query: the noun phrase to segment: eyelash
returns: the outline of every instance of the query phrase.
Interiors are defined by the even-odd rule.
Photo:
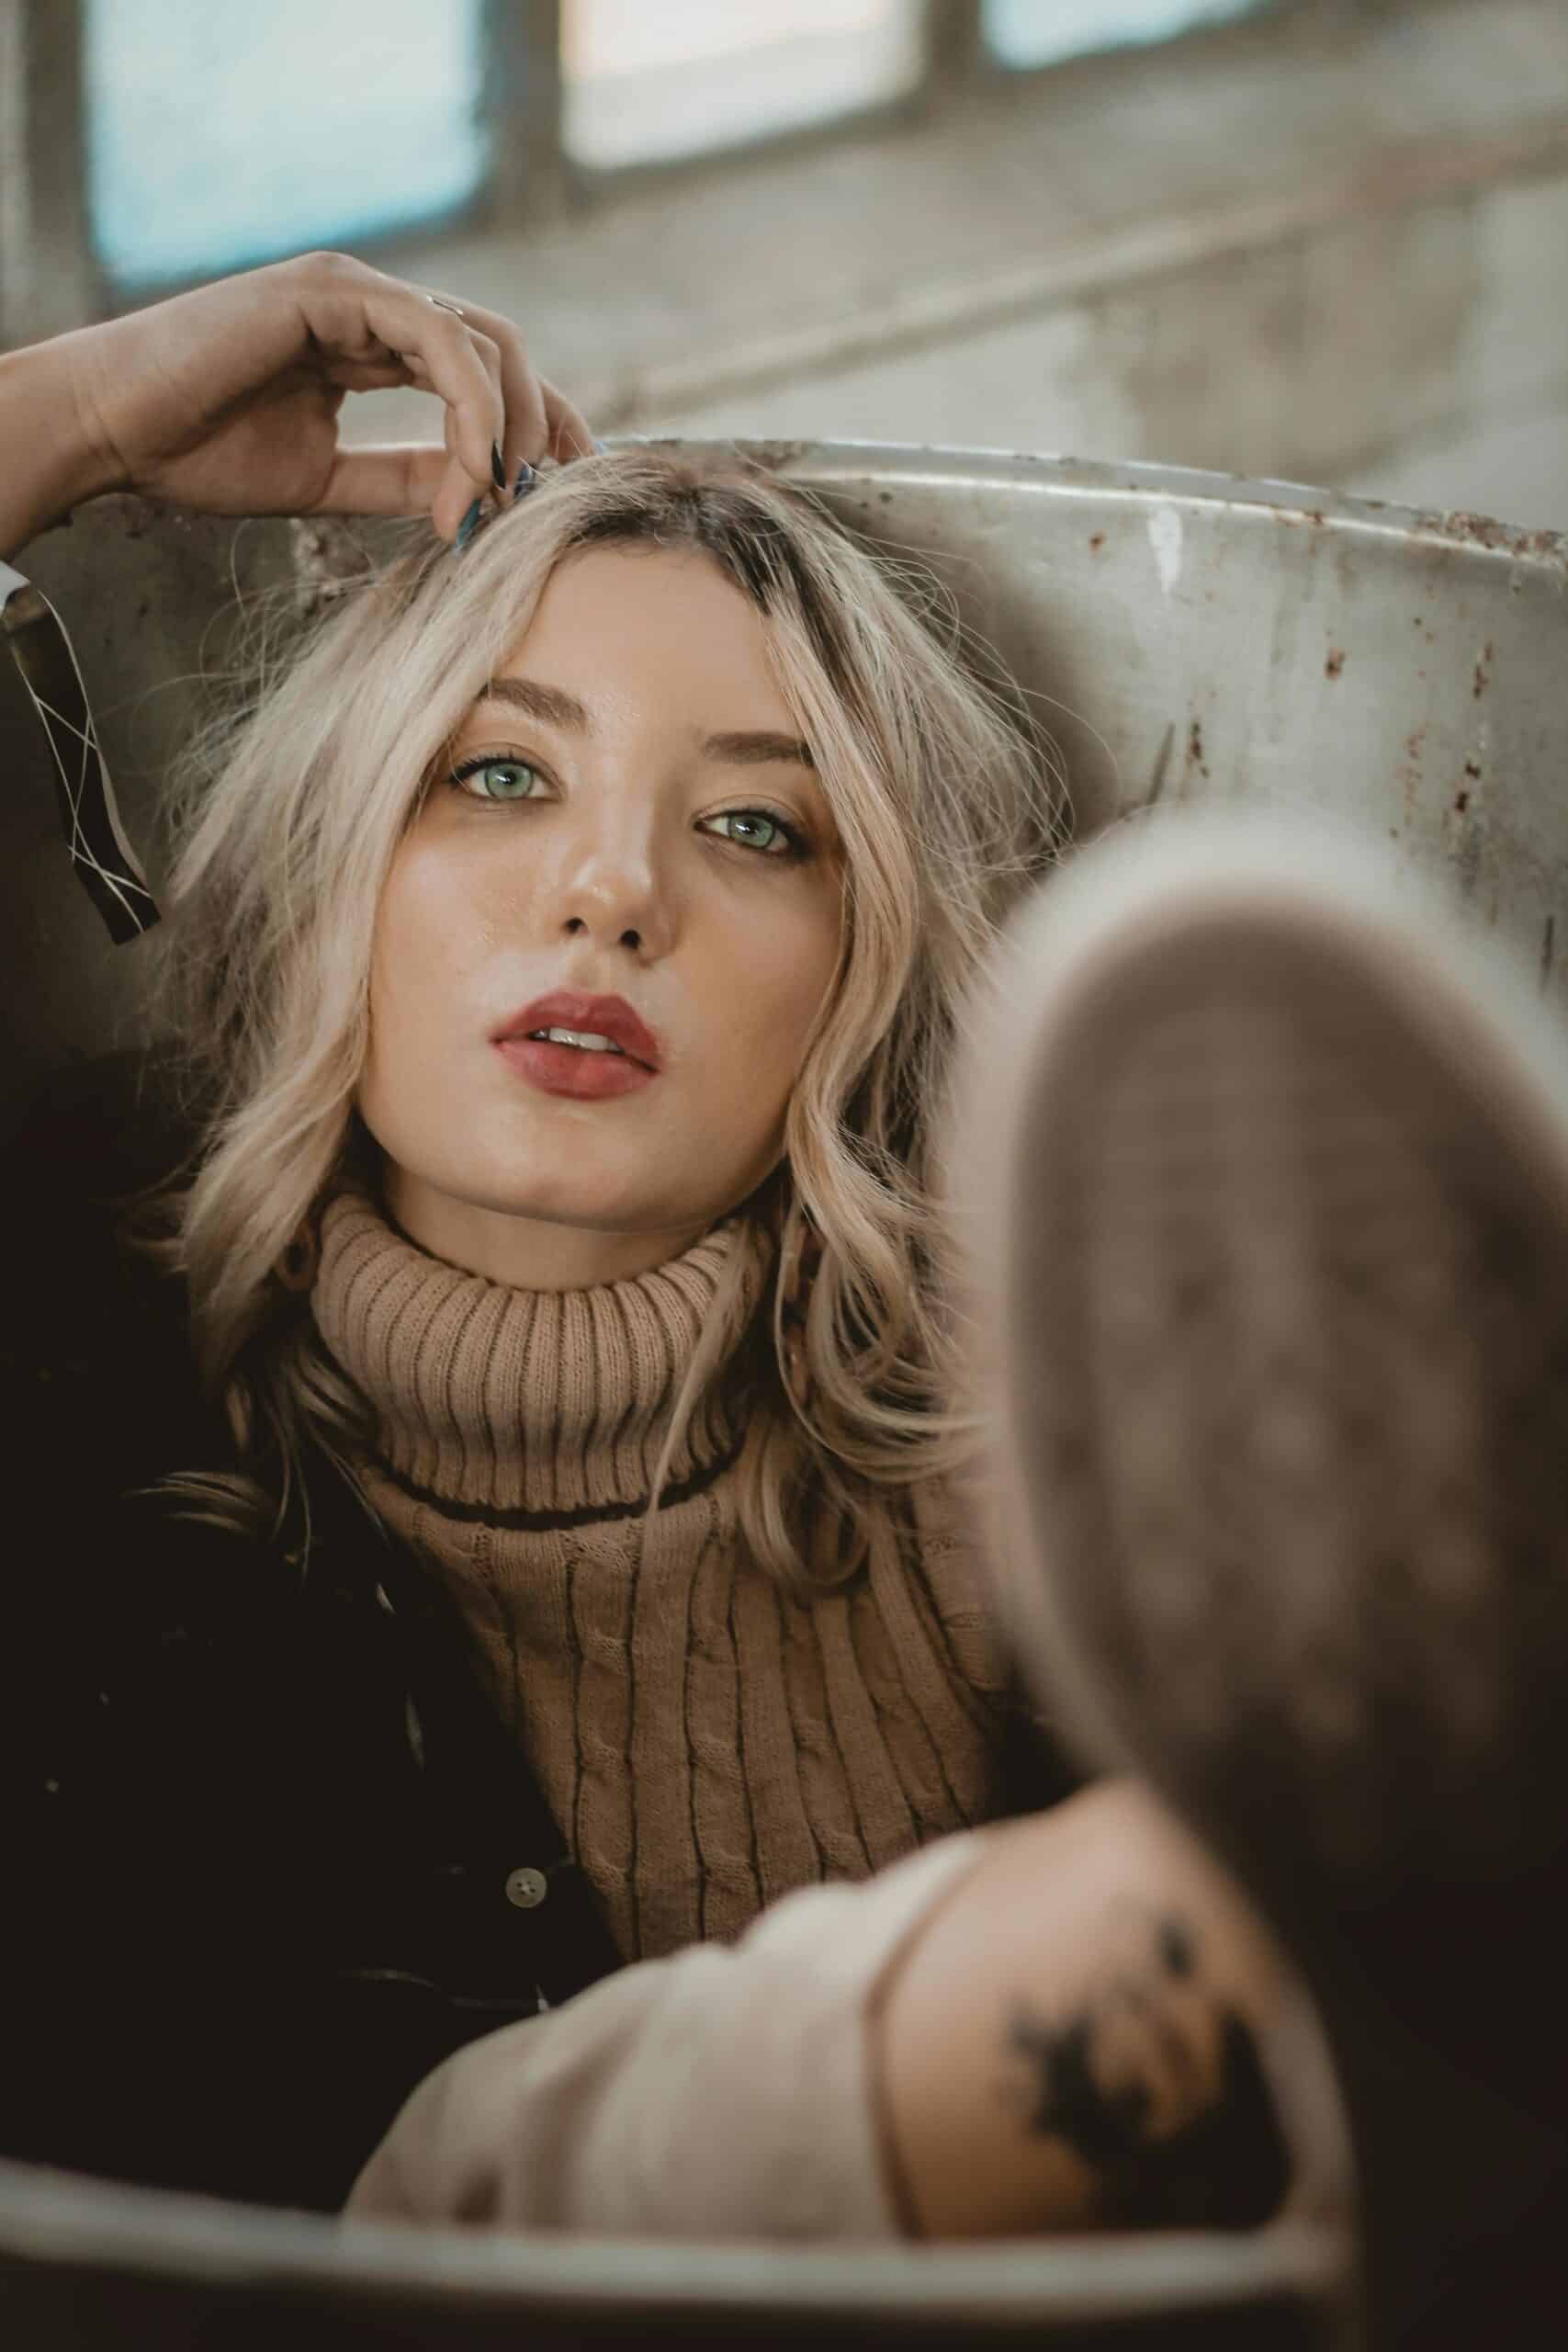
[[[801,860],[810,854],[808,842],[801,828],[780,809],[759,802],[716,811],[716,817],[737,818],[761,818],[776,827],[786,846],[782,850],[757,850],[745,843],[734,843],[756,856],[784,862]],[[447,777],[449,786],[461,792],[468,778],[488,767],[504,765],[524,769],[542,779],[546,774],[536,762],[508,753],[477,754],[459,763]],[[537,797],[530,794],[511,801],[474,793],[465,796],[490,806],[515,806]]]
[[[743,842],[734,843],[739,848],[751,848],[751,854],[779,862],[803,861],[809,854],[809,845],[802,830],[781,811],[765,804],[749,804],[716,812],[716,818],[761,818],[773,824],[781,835],[785,845],[783,850],[757,850]],[[727,836],[713,836],[723,840]],[[705,826],[713,820],[705,820]]]

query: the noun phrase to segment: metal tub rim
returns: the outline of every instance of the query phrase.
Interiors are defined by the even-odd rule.
[[[0,2311],[6,2272],[17,2267],[117,2274],[197,2290],[384,2303],[414,2300],[428,2310],[461,2295],[464,2315],[541,2312],[588,2319],[765,2317],[771,2324],[813,2321],[961,2320],[968,2326],[1170,2318],[1262,2302],[1328,2302],[1344,2285],[1347,2254],[1339,2233],[1304,2222],[1281,2221],[1253,2233],[1200,2232],[857,2247],[614,2238],[584,2233],[411,2228],[259,2208],[105,2181],[39,2166],[0,2163]]]
[[[1474,512],[1416,507],[1287,481],[1133,460],[1084,459],[1066,454],[1021,452],[1001,447],[860,440],[664,438],[626,435],[611,440],[606,447],[638,447],[711,455],[731,452],[813,488],[837,491],[886,477],[907,486],[1006,488],[1048,499],[1087,495],[1115,503],[1175,503],[1273,517],[1283,526],[1349,530],[1456,553],[1488,556],[1555,572],[1568,588],[1568,533],[1509,524]]]

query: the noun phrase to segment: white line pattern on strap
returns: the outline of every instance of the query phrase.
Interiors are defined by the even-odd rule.
[[[67,846],[73,863],[117,940],[137,936],[158,922],[158,909],[122,826],[85,686],[71,639],[51,604],[33,588],[34,612],[21,626],[28,637],[37,628],[53,631],[52,642],[45,637],[58,673],[58,656],[62,650],[76,691],[82,723],[53,706],[34,683],[35,660],[25,658],[17,634],[8,628],[18,673],[42,725],[55,768],[67,820]],[[31,587],[23,575],[0,561],[0,610]],[[116,864],[107,866],[92,844],[99,815],[118,854]]]
[[[97,757],[102,773],[102,755],[90,707],[84,703],[87,715],[86,729],[80,729],[29,689],[34,706],[40,715],[71,814],[70,854],[76,863],[91,870],[112,891],[133,921],[142,920],[126,893],[132,892],[153,907],[151,892],[133,876],[107,869],[93,855],[82,828],[81,807],[89,781],[89,758]],[[81,747],[78,773],[73,786],[56,730],[77,741]]]

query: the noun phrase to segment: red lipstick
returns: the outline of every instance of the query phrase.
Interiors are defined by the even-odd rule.
[[[574,1099],[593,1100],[622,1096],[644,1087],[659,1072],[660,1055],[657,1040],[630,1005],[619,998],[559,989],[537,999],[501,1023],[491,1038],[507,1064],[541,1091]]]

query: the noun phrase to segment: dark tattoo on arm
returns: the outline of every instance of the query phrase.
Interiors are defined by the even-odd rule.
[[[1181,1920],[1167,1916],[1143,1927],[1136,1956],[1066,2016],[1052,2019],[1021,2002],[1009,2026],[1008,2050],[1027,2069],[1020,2107],[1029,2133],[1057,2138],[1102,2178],[1104,2219],[1127,2227],[1252,2227],[1276,2211],[1288,2185],[1288,2155],[1251,2030],[1235,2008],[1204,1988],[1196,1939]]]

